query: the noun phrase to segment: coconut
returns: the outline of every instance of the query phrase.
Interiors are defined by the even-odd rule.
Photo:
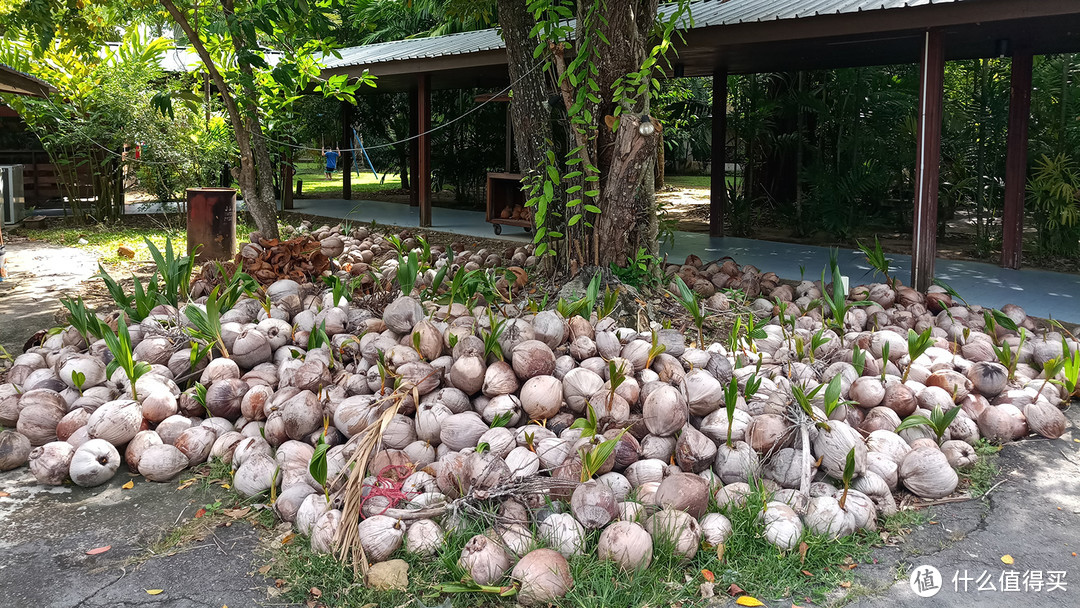
[[[569,514],[556,513],[550,515],[541,522],[538,531],[538,535],[541,540],[564,556],[568,558],[574,555],[581,555],[584,549],[585,529]]]
[[[794,437],[789,424],[785,418],[778,414],[766,413],[755,417],[745,431],[746,442],[751,448],[760,453],[768,453],[782,447]]]
[[[314,525],[321,516],[331,508],[324,495],[317,492],[306,496],[297,510],[295,521],[297,529],[301,534],[311,535]]]
[[[1067,423],[1064,413],[1056,407],[1043,399],[1037,399],[1023,410],[1027,425],[1031,431],[1049,439],[1057,439],[1064,433]]]
[[[840,506],[838,499],[832,496],[817,496],[809,500],[804,518],[805,525],[814,533],[836,538],[850,534],[854,531],[850,525],[845,512]]]
[[[854,451],[854,475],[858,476],[865,472],[867,447],[859,433],[846,423],[842,421],[830,421],[828,429],[820,429],[813,438],[813,451],[821,460],[821,467],[826,473],[835,478],[842,478],[849,452]]]
[[[918,403],[915,392],[908,386],[903,384],[895,383],[887,386],[885,390],[885,395],[882,401],[883,406],[895,412],[898,417],[902,419],[912,414],[917,407]]]
[[[946,457],[951,467],[957,470],[967,470],[974,466],[978,460],[978,456],[974,450],[973,446],[963,441],[955,440],[950,440],[942,443],[940,448],[942,452]]]
[[[492,539],[484,535],[475,535],[466,544],[461,553],[458,564],[473,580],[477,585],[491,585],[501,580],[511,565],[511,557],[504,548]]]
[[[164,482],[172,479],[189,465],[188,457],[176,447],[169,445],[157,444],[148,446],[142,453],[137,466],[138,472],[150,481]]]
[[[439,552],[443,545],[444,533],[442,529],[435,521],[428,519],[422,519],[414,522],[407,528],[405,542],[406,551],[412,554],[428,557],[433,556]]]
[[[133,439],[140,429],[143,421],[141,408],[138,402],[129,400],[118,400],[106,403],[97,409],[89,418],[87,424],[87,431],[92,439],[102,438],[115,446],[121,446]]]
[[[459,451],[469,447],[475,447],[480,437],[490,428],[476,412],[464,412],[446,417],[443,422],[440,434],[441,443],[453,451]]]
[[[542,606],[551,604],[559,598],[565,596],[573,585],[569,565],[563,555],[549,549],[536,549],[526,554],[514,567],[510,576],[521,584],[516,598],[519,603],[526,606]]]
[[[906,455],[898,470],[899,477],[904,486],[919,497],[931,499],[942,498],[952,493],[957,487],[959,480],[955,470],[950,465],[948,458],[941,450],[932,447],[916,448]]]
[[[213,429],[203,426],[196,426],[183,431],[172,444],[177,448],[188,458],[189,465],[192,466],[206,462],[217,436]]]
[[[277,465],[273,458],[264,453],[256,453],[249,457],[245,457],[234,474],[232,487],[239,493],[246,497],[252,497],[268,490],[276,484],[275,476]],[[236,462],[237,454],[234,454],[234,465]],[[240,445],[236,450],[240,453]]]
[[[645,399],[643,407],[643,416],[645,424],[651,434],[659,436],[670,436],[685,426],[689,415],[689,411],[683,396],[675,387],[668,385],[663,385],[651,391]]]
[[[749,479],[757,477],[760,471],[760,465],[757,453],[746,442],[734,442],[730,448],[726,444],[718,446],[714,470],[725,485],[737,482],[745,482]]]
[[[614,492],[606,485],[593,481],[575,487],[570,503],[572,512],[575,518],[586,529],[601,529],[618,515],[616,498]]]
[[[513,365],[513,369],[517,376],[524,381],[537,376],[553,374],[555,367],[555,356],[550,347],[538,340],[529,339],[521,342],[513,347],[511,360]]]
[[[648,532],[639,524],[629,521],[618,521],[605,528],[599,537],[597,549],[599,559],[614,561],[622,570],[630,572],[648,568],[652,561],[653,545],[652,539]]]
[[[311,530],[310,545],[312,552],[320,554],[326,554],[330,553],[334,545],[334,541],[341,519],[341,511],[336,509],[330,509],[323,513],[315,523]]]
[[[850,386],[848,390],[849,398],[857,403],[860,408],[869,409],[877,406],[881,404],[885,397],[886,389],[878,377],[862,376],[854,381]]]
[[[701,539],[701,529],[697,520],[686,512],[674,509],[664,508],[653,515],[648,519],[645,527],[655,543],[664,543],[671,547],[674,555],[691,559],[696,555]]]
[[[532,420],[545,420],[554,416],[558,413],[562,402],[563,385],[555,376],[546,375],[541,375],[529,378],[521,388],[520,399],[522,408]]]
[[[685,511],[695,518],[701,517],[708,510],[709,496],[709,489],[708,482],[700,476],[689,473],[675,473],[665,478],[660,484],[654,498],[655,504],[660,507]]]
[[[29,469],[39,483],[50,485],[59,485],[68,479],[70,464],[76,450],[70,443],[56,441],[48,443],[42,446],[35,447],[29,454]]]
[[[977,421],[979,433],[982,437],[994,443],[1005,443],[1013,439],[1016,427],[1016,423],[1003,406],[987,406],[979,416]]]
[[[600,375],[588,369],[579,367],[571,370],[565,374],[562,380],[563,398],[570,409],[576,413],[585,413],[586,403],[594,395],[604,387],[604,381]]]
[[[103,439],[90,439],[75,450],[70,463],[69,476],[75,484],[84,487],[92,487],[100,485],[111,479],[115,474],[121,462],[120,454],[113,444]]]
[[[27,437],[16,431],[10,430],[0,431],[0,471],[8,471],[22,466],[27,463],[32,449],[31,443]]]
[[[781,502],[771,501],[766,506],[763,513],[763,519],[765,527],[764,534],[767,540],[782,551],[788,551],[794,549],[802,538],[803,526],[799,517],[791,507]]]
[[[18,415],[17,431],[28,439],[34,447],[58,440],[56,428],[67,412],[66,405],[56,392],[46,389],[38,389],[24,394],[20,401],[21,410]]]
[[[970,381],[975,391],[987,398],[993,398],[1005,390],[1008,380],[1008,370],[1002,365],[994,361],[977,361],[968,368],[965,375]]]
[[[729,537],[733,534],[733,527],[729,519],[724,515],[717,513],[709,513],[700,518],[700,524],[702,532],[702,540],[712,546],[718,546],[724,544]]]

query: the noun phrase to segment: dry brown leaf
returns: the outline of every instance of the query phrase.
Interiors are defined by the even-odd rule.
[[[282,545],[289,544],[294,539],[296,535],[294,533],[290,533],[286,535],[280,541]]]
[[[845,581],[840,583],[840,587],[847,589],[847,588],[851,588],[852,584],[850,581]]]
[[[801,573],[806,576],[808,577],[812,577],[813,575],[812,573],[806,570],[801,570]]]
[[[238,519],[243,517],[250,513],[251,509],[250,507],[246,507],[238,509],[227,509],[223,510],[223,514],[234,519]]]
[[[732,596],[738,596],[744,594],[745,592],[741,587],[734,583],[729,585],[728,594]]]
[[[270,565],[265,565],[257,569],[260,575],[265,575],[270,571],[271,567]]]
[[[0,498],[4,497],[8,497],[11,495],[7,492],[0,491]]]
[[[808,544],[804,541],[800,542],[799,546],[800,564],[802,564],[805,562],[806,556],[808,549]]]
[[[196,511],[196,512],[194,516],[196,518],[201,518],[206,514],[206,510],[205,508],[201,508]]]

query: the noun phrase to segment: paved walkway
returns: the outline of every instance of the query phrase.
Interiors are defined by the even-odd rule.
[[[1029,269],[1019,271],[1004,269],[988,263],[937,259],[936,276],[955,289],[970,303],[999,308],[1008,303],[1019,303],[1031,315],[1080,324],[1080,275]],[[729,256],[741,264],[751,264],[765,271],[771,271],[786,279],[798,279],[803,276],[809,279],[819,278],[829,259],[829,248],[730,237],[714,238],[702,233],[678,232],[673,246],[663,248],[673,262],[693,253],[707,260]],[[317,200],[295,200],[295,211],[309,214],[401,226],[418,226],[418,208],[401,204],[371,201]],[[433,230],[472,236],[494,238],[493,230],[482,212],[449,209],[434,207],[433,212]],[[870,268],[861,252],[848,249],[840,249],[840,266],[856,282],[871,281]],[[891,257],[895,275],[905,282],[910,276],[911,256],[894,253]],[[521,228],[505,227],[501,238],[522,242],[532,240]]]

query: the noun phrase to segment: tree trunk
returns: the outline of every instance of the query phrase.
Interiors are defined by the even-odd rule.
[[[240,167],[234,170],[234,176],[238,181],[247,208],[255,220],[258,228],[265,238],[275,238],[279,236],[276,218],[276,206],[273,195],[272,168],[261,132],[261,127],[257,118],[250,121],[245,120],[228,84],[214,62],[204,43],[184,13],[170,0],[160,0],[161,4],[186,34],[192,47],[196,52],[217,87],[230,119],[239,151]],[[257,162],[263,170],[270,170],[265,179],[268,183],[269,197],[265,195],[266,190],[260,187],[257,171]],[[259,129],[256,144],[262,151],[253,151],[252,138],[254,129]],[[227,13],[232,13],[232,0],[222,0],[222,6]],[[245,64],[250,74],[250,65]],[[241,42],[234,39],[234,45]]]
[[[542,165],[545,154],[552,144],[552,131],[545,87],[546,78],[543,70],[533,70],[535,61],[533,53],[537,40],[529,34],[536,21],[521,0],[498,0],[498,17],[507,49],[509,78],[513,85],[513,100],[511,104],[511,113],[514,131],[517,135],[513,140],[522,174],[534,172]]]
[[[600,197],[598,203],[601,212],[597,228],[596,251],[600,266],[624,265],[635,252],[631,246],[644,246],[652,253],[656,252],[656,211],[653,173],[660,128],[648,136],[640,134],[638,128],[650,109],[649,96],[647,92],[624,106],[617,131],[613,131],[601,124],[596,141],[596,162],[601,178]],[[611,44],[600,52],[597,80],[603,101],[594,115],[600,120],[615,113],[616,104],[611,101],[615,81],[639,70],[646,56],[646,43],[655,21],[659,0],[638,0],[630,2],[608,2],[598,29]]]

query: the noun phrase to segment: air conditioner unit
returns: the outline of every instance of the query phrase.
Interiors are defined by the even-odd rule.
[[[23,165],[0,165],[0,198],[2,198],[3,212],[3,222],[8,225],[20,222],[26,215],[23,175]]]

